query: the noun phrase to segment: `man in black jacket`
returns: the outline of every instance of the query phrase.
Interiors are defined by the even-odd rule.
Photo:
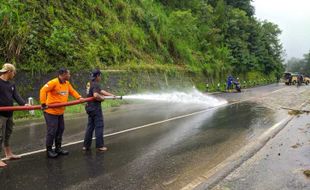
[[[14,66],[14,65],[8,63],[4,64],[0,72],[0,106],[13,106],[13,102],[14,100],[20,105],[26,105],[25,101],[23,100],[17,91],[14,83],[13,83],[9,80],[12,80],[16,74],[16,70]],[[9,140],[13,130],[13,111],[1,111],[0,114],[0,151],[1,153],[2,143],[4,144],[4,149],[6,157],[6,158],[10,160],[15,159],[20,159],[21,157],[13,154],[9,144]],[[6,166],[6,165],[7,164],[0,160],[0,168],[2,168]]]

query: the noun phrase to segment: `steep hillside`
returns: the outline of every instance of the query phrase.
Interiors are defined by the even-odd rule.
[[[258,21],[254,16],[254,9],[250,4],[250,0],[120,0],[91,0],[85,1],[65,0],[42,0],[38,1],[16,0],[0,0],[0,63],[9,62],[15,63],[20,70],[45,73],[63,66],[76,70],[98,67],[103,69],[138,68],[152,67],[169,68],[179,68],[196,72],[202,72],[211,77],[217,78],[226,76],[228,73],[245,74],[253,72],[270,76],[282,72],[282,47],[278,38],[281,31],[276,25],[266,21]]]

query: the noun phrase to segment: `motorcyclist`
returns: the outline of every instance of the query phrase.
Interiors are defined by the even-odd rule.
[[[233,84],[235,85],[235,90],[236,88],[237,92],[241,92],[241,87],[239,82],[239,78],[236,78],[236,80],[233,80]]]
[[[232,89],[232,87],[234,79],[230,74],[227,79],[226,88],[226,90],[228,90]]]

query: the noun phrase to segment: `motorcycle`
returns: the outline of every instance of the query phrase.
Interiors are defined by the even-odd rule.
[[[236,80],[234,81],[233,82],[233,83],[237,92],[241,92],[241,87],[240,83]]]

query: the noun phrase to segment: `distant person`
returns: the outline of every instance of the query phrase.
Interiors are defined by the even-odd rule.
[[[13,102],[14,100],[20,105],[27,105],[25,101],[21,97],[18,92],[15,85],[11,80],[15,77],[16,73],[16,69],[15,66],[9,63],[5,63],[0,71],[0,106],[13,106]],[[9,143],[10,137],[13,131],[13,111],[1,111],[0,114],[0,153],[2,148],[2,142],[4,145],[4,151],[7,159],[11,160],[16,159],[20,159],[21,157],[13,154]],[[0,160],[0,168],[4,168],[7,164]]]
[[[107,151],[107,147],[105,146],[103,137],[104,129],[104,121],[102,109],[101,105],[101,101],[104,101],[104,96],[114,96],[114,95],[110,93],[103,90],[100,84],[101,78],[101,71],[97,69],[94,69],[91,74],[91,78],[90,82],[88,82],[86,87],[87,97],[95,97],[95,101],[87,103],[85,108],[88,115],[88,122],[85,135],[84,142],[83,150],[86,151],[90,149],[92,141],[93,133],[95,130],[96,142],[96,149],[99,151]]]
[[[226,90],[228,90],[232,89],[232,87],[234,79],[230,74],[227,79]]]
[[[42,108],[44,111],[44,115],[47,126],[46,145],[47,157],[51,158],[55,158],[59,155],[68,155],[69,152],[61,148],[62,144],[62,138],[65,127],[64,120],[64,115],[65,107],[53,108],[48,108],[48,104],[59,103],[64,103],[68,101],[69,94],[78,99],[84,100],[81,96],[71,85],[69,81],[70,77],[70,70],[63,68],[58,71],[58,77],[53,79],[48,82],[41,88],[40,93],[40,100]],[[52,149],[55,140],[55,150]]]
[[[298,74],[297,79],[297,87],[301,86],[303,81],[303,78],[301,74]]]

